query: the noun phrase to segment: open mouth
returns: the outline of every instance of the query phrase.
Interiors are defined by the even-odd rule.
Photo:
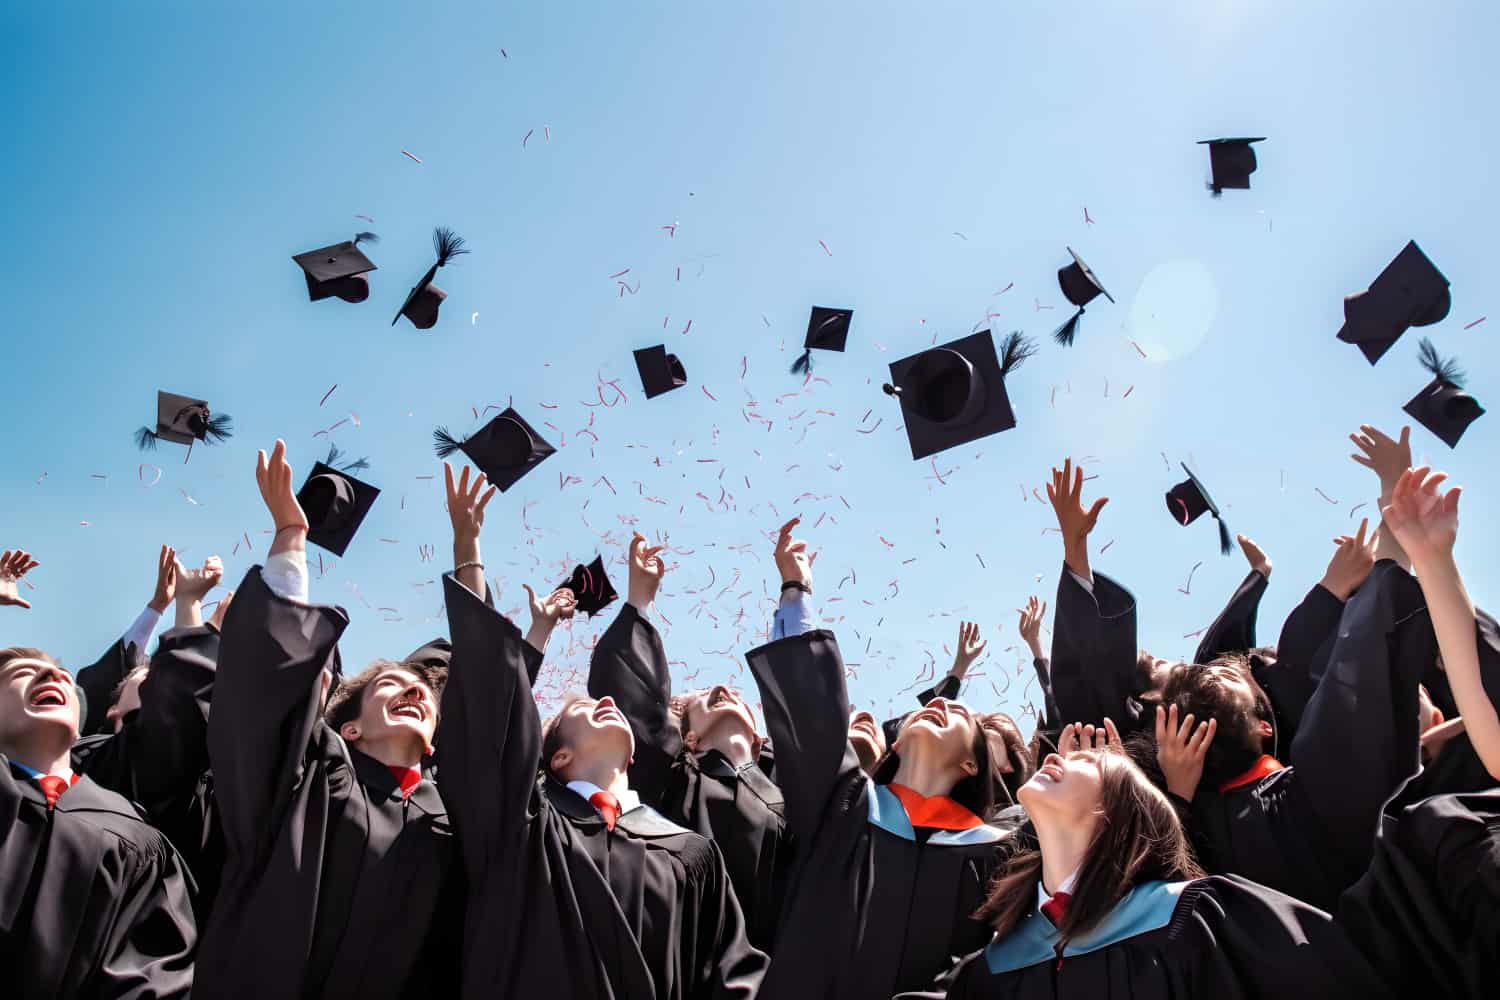
[[[428,714],[420,703],[407,701],[394,704],[388,710],[391,717],[411,719],[419,723],[424,722]]]
[[[726,689],[722,688],[716,688],[711,694],[707,705],[711,709],[723,706],[731,706],[735,703],[735,699],[732,693]]]
[[[1061,767],[1055,764],[1044,764],[1036,773],[1036,777],[1051,783],[1058,783],[1062,781],[1064,777],[1064,773]]]
[[[30,703],[32,708],[66,707],[68,703],[68,696],[66,691],[60,684],[49,683],[42,686],[31,696]]]
[[[941,707],[934,706],[919,710],[913,718],[912,722],[923,721],[929,721],[941,727],[947,724],[947,712]]]
[[[612,706],[606,705],[602,705],[594,711],[592,718],[596,722],[623,721],[623,715],[616,709]]]

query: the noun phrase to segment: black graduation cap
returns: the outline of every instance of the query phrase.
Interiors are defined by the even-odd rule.
[[[1014,427],[1016,422],[1004,384],[1005,377],[1036,351],[1035,343],[1016,331],[1006,337],[998,356],[991,332],[986,330],[890,363],[891,382],[882,386],[885,392],[899,399],[914,460]]]
[[[226,414],[213,415],[206,401],[169,392],[158,391],[158,413],[155,428],[143,426],[134,434],[139,450],[154,450],[159,439],[190,446],[196,441],[202,441],[206,444],[217,444],[232,437],[232,418]]]
[[[1203,140],[1197,144],[1209,146],[1212,180],[1208,188],[1216,198],[1226,189],[1250,189],[1249,175],[1257,169],[1256,154],[1251,144],[1265,140],[1265,136]]]
[[[1183,462],[1182,467],[1188,479],[1172,487],[1165,495],[1167,508],[1176,520],[1184,526],[1192,523],[1207,511],[1218,523],[1218,529],[1221,553],[1227,556],[1232,550],[1231,535],[1219,509],[1201,482]]]
[[[441,636],[431,640],[413,651],[403,658],[402,663],[418,663],[430,666],[438,666],[447,667],[451,661],[452,647],[450,640]]]
[[[358,480],[352,473],[369,467],[366,459],[342,462],[337,445],[331,447],[326,461],[316,463],[296,498],[308,519],[310,527],[306,540],[342,557],[381,490]]]
[[[370,232],[359,232],[354,239],[293,256],[293,260],[303,269],[311,302],[336,296],[350,303],[363,302],[369,295],[369,284],[364,275],[378,267],[357,247],[361,242],[372,243],[378,242],[378,236]]]
[[[1078,306],[1078,311],[1053,333],[1055,341],[1064,346],[1072,346],[1078,321],[1084,313],[1086,304],[1102,293],[1113,304],[1113,299],[1088,266],[1069,246],[1068,250],[1074,262],[1058,270],[1058,279],[1061,290],[1071,304]]]
[[[578,611],[594,616],[618,597],[606,574],[602,557],[597,556],[588,566],[577,565],[568,579],[559,585],[558,589],[565,588],[571,590],[576,599]]]
[[[811,311],[803,352],[791,365],[792,373],[805,373],[811,369],[811,351],[815,349],[844,352],[852,316],[852,310],[813,306]]]
[[[1337,335],[1339,340],[1357,345],[1369,362],[1374,365],[1409,327],[1432,325],[1447,317],[1451,303],[1448,281],[1413,240],[1409,242],[1366,291],[1344,297],[1345,322]]]
[[[687,379],[684,366],[677,355],[668,353],[663,344],[649,348],[637,349],[633,353],[647,399],[649,399],[686,385]]]
[[[466,439],[456,439],[445,428],[439,427],[434,432],[437,457],[446,458],[459,449],[487,476],[489,483],[504,492],[556,451],[512,408],[508,408]]]
[[[417,285],[412,288],[398,313],[392,320],[392,327],[404,314],[417,329],[430,329],[436,324],[440,306],[447,296],[446,292],[432,283],[438,269],[446,265],[453,257],[469,253],[463,238],[444,227],[434,229],[433,240],[437,261]]]
[[[1463,391],[1466,376],[1453,359],[1442,359],[1429,339],[1423,338],[1420,347],[1420,363],[1434,376],[1432,381],[1415,397],[1403,407],[1404,411],[1434,434],[1451,448],[1455,447],[1470,424],[1484,414],[1485,410],[1474,397]]]

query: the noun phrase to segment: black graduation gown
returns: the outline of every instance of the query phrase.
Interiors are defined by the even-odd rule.
[[[543,729],[530,688],[542,659],[512,623],[448,574],[443,582],[453,651],[443,702],[443,752],[440,765],[468,885],[462,970],[463,996],[477,1000],[544,996],[644,1000],[754,997],[768,961],[746,941],[741,913],[715,843],[665,819],[645,805],[624,814],[610,831],[587,801],[549,778],[538,778]]]
[[[347,745],[321,718],[318,701],[320,675],[349,619],[340,608],[295,603],[272,593],[254,566],[241,584],[224,624],[213,712],[207,730],[216,801],[228,852],[219,898],[206,926],[199,957],[196,994],[214,998],[350,997],[365,1000],[449,995],[451,960],[441,950],[453,937],[454,922],[440,905],[454,846],[441,797],[431,782],[423,782],[405,800],[388,768]]]
[[[1148,882],[1135,887],[1098,926],[1069,943],[1060,961],[1056,953],[1057,933],[1048,918],[1035,910],[1004,938],[999,938],[956,968],[935,991],[909,994],[909,998],[946,996],[950,1000],[1049,1000],[1055,998],[1158,1000],[1189,998],[1277,998],[1356,997],[1365,1000],[1394,996],[1326,913],[1249,881],[1231,877],[1210,877],[1185,883]]]
[[[1298,763],[1227,793],[1200,787],[1189,812],[1188,825],[1201,862],[1209,872],[1238,874],[1328,910],[1367,867],[1382,806],[1418,768],[1416,679],[1437,648],[1417,581],[1391,560],[1382,560],[1345,609],[1325,673],[1308,706],[1291,753]]]
[[[1259,606],[1267,588],[1268,578],[1256,570],[1251,570],[1236,590],[1218,617],[1204,632],[1194,656],[1194,663],[1205,664],[1222,654],[1243,652],[1256,646],[1256,624]]]
[[[10,1000],[91,1000],[95,998],[169,998],[186,996],[193,982],[193,954],[197,936],[187,877],[175,849],[120,795],[103,788],[86,775],[63,793],[50,813],[39,784],[0,755],[0,968],[4,968],[2,994]]]
[[[1500,787],[1483,792],[1438,796],[1413,805],[1384,826],[1368,873],[1343,896],[1338,912],[1338,921],[1402,996],[1493,998],[1500,994]]]
[[[1321,585],[1316,584],[1288,616],[1279,635],[1277,646],[1277,660],[1273,665],[1255,670],[1255,678],[1270,698],[1275,711],[1279,749],[1289,764],[1295,762],[1291,755],[1302,717],[1326,667],[1346,604]]]
[[[111,645],[94,663],[79,669],[74,680],[82,692],[83,710],[79,729],[81,737],[105,733],[111,728],[107,716],[113,691],[138,661],[144,662],[145,650],[137,651],[133,658],[122,637],[115,640]]]
[[[1154,716],[1144,713],[1135,698],[1137,691],[1136,665],[1138,656],[1136,606],[1132,593],[1103,573],[1093,572],[1093,594],[1084,589],[1064,565],[1057,589],[1051,656],[1051,687],[1057,710],[1059,727],[1075,722],[1099,725],[1109,716],[1123,736],[1154,725]],[[1043,732],[1055,743],[1057,732]]]
[[[847,739],[849,714],[843,662],[833,633],[821,629],[760,646],[747,656],[760,689],[769,731],[778,748],[778,776],[786,800],[788,824],[798,842],[798,861],[782,918],[775,959],[762,987],[763,1000],[785,997],[851,998],[885,997],[929,984],[957,956],[980,948],[989,935],[985,925],[973,919],[1005,842],[1005,833],[988,825],[961,832],[914,830],[897,797],[865,776]]]
[[[669,820],[714,840],[722,852],[731,882],[742,909],[750,943],[770,953],[793,856],[792,841],[786,829],[783,794],[759,761],[737,769],[717,750],[694,756],[683,748],[679,727],[670,716],[671,678],[659,632],[628,603],[594,647],[587,690],[594,698],[612,697],[629,720],[635,735],[635,756],[629,773],[632,790]]]

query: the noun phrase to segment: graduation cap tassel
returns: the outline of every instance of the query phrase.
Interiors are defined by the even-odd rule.
[[[1438,380],[1461,389],[1466,381],[1466,374],[1459,366],[1455,358],[1443,359],[1436,350],[1430,339],[1425,337],[1420,341],[1419,357],[1420,363]]]
[[[151,427],[143,426],[135,432],[134,437],[138,450],[145,451],[155,451],[158,443],[158,437]]]
[[[211,444],[221,443],[233,437],[233,420],[229,415],[223,414],[210,416],[205,426],[203,437],[206,443]]]
[[[433,243],[438,258],[437,267],[445,266],[452,257],[471,252],[466,248],[464,239],[446,227],[438,227],[434,230]],[[427,280],[431,280],[430,274]]]
[[[811,366],[811,351],[809,348],[796,358],[790,367],[790,371],[795,374],[804,374],[810,372]]]
[[[1063,346],[1072,346],[1078,323],[1085,310],[1081,305],[1077,311],[1054,332],[1053,336],[1056,343]]]
[[[440,458],[446,458],[461,449],[463,442],[451,435],[445,427],[437,427],[433,433],[436,455]]]
[[[1227,525],[1222,519],[1216,516],[1215,519],[1217,523],[1219,536],[1221,554],[1226,556],[1232,553],[1231,535]]]
[[[344,472],[350,472],[363,471],[369,467],[368,459],[364,457],[340,465],[339,460],[344,456],[336,444],[331,443],[328,455],[323,464]]]
[[[356,246],[362,242],[374,243],[378,243],[380,239],[376,233],[365,231],[357,233],[353,241]]]
[[[1013,331],[1002,343],[1000,372],[1002,379],[1037,352],[1038,347],[1034,340],[1026,337],[1019,331]]]

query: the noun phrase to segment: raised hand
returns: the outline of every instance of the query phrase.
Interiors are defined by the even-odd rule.
[[[177,597],[179,601],[200,601],[211,590],[221,582],[224,570],[220,556],[210,556],[203,564],[201,568],[184,569],[179,562],[176,569],[176,583]]]
[[[1123,750],[1123,744],[1119,733],[1112,720],[1106,717],[1102,726],[1087,725],[1075,722],[1065,726],[1060,735],[1057,746],[1057,752],[1062,755],[1081,750],[1093,749],[1100,750],[1108,749]]]
[[[550,593],[545,599],[539,598],[529,585],[522,584],[528,596],[532,620],[526,641],[540,652],[544,652],[550,635],[560,620],[571,619],[575,614],[577,605],[576,597],[571,589],[560,588]]]
[[[1258,572],[1268,580],[1272,569],[1272,562],[1266,554],[1254,541],[1244,534],[1238,534],[1237,539],[1242,551],[1252,570]]]
[[[801,583],[810,593],[812,583],[812,568],[818,553],[808,553],[806,541],[792,538],[791,532],[800,522],[800,517],[793,517],[780,528],[774,552],[774,560],[781,577],[782,583],[793,582]]]
[[[1362,520],[1355,536],[1342,535],[1334,538],[1336,549],[1320,584],[1341,601],[1347,600],[1369,575],[1376,561],[1376,547],[1378,531],[1367,538],[1368,518]]]
[[[1041,625],[1047,609],[1046,601],[1041,601],[1034,595],[1029,598],[1026,606],[1019,610],[1020,618],[1018,628],[1023,639],[1031,650],[1035,659],[1042,659],[1044,655],[1040,642]]]
[[[1071,458],[1067,458],[1061,471],[1053,467],[1051,481],[1047,486],[1047,494],[1057,518],[1064,545],[1066,563],[1073,572],[1082,578],[1092,580],[1087,551],[1087,538],[1096,525],[1100,513],[1109,500],[1103,496],[1086,509],[1081,500],[1083,476],[1082,468],[1073,469]]]
[[[235,594],[232,589],[219,601],[208,623],[213,626],[215,630],[222,631],[223,622]]]
[[[304,551],[309,522],[297,499],[292,482],[292,470],[286,459],[285,442],[278,438],[269,459],[264,450],[258,451],[256,475],[263,502],[272,516],[276,533],[270,549],[270,555]]]
[[[629,562],[628,602],[642,614],[655,599],[667,566],[659,556],[666,546],[649,546],[644,536],[637,531],[631,539],[628,556]]]
[[[1173,705],[1166,709],[1158,706],[1156,710],[1155,729],[1158,762],[1162,769],[1170,792],[1187,801],[1192,801],[1202,777],[1206,754],[1216,732],[1216,720],[1212,719],[1196,724],[1195,716],[1190,713],[1179,723],[1177,706]]]
[[[484,521],[485,507],[498,490],[492,485],[485,491],[486,475],[480,474],[470,483],[471,470],[466,464],[456,483],[451,465],[444,462],[447,507],[452,527],[455,574],[458,581],[483,599],[486,591],[479,539]]]
[[[1440,494],[1437,489],[1447,478],[1445,473],[1432,471],[1425,466],[1404,471],[1394,486],[1389,504],[1382,510],[1386,525],[1418,568],[1436,559],[1451,559],[1458,527],[1458,508],[1462,487],[1454,487]]]
[[[178,571],[181,567],[176,558],[176,551],[172,546],[162,545],[159,555],[155,589],[152,597],[147,605],[159,614],[164,613],[166,609],[175,600],[178,583]]]
[[[981,632],[977,623],[961,622],[954,662],[950,672],[953,676],[961,678],[983,652],[987,644],[979,638]]]
[[[1350,435],[1350,440],[1360,449],[1360,453],[1351,454],[1351,460],[1376,472],[1380,482],[1382,499],[1388,497],[1396,482],[1407,469],[1411,467],[1410,426],[1404,426],[1401,430],[1399,440],[1392,439],[1371,425],[1361,425],[1359,433]]]
[[[19,595],[19,581],[29,571],[40,564],[26,552],[21,550],[5,550],[0,557],[0,606],[13,606],[27,609],[31,609],[31,604]]]

